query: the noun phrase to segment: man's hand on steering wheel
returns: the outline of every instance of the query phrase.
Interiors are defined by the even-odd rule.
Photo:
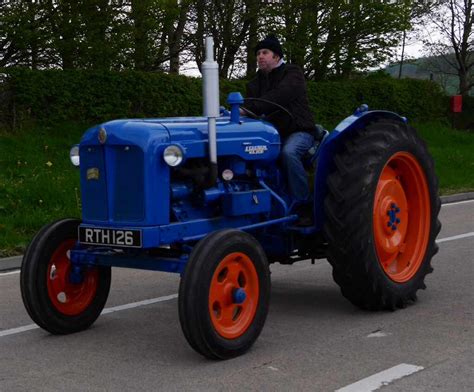
[[[294,121],[294,118],[292,114],[284,107],[274,102],[265,99],[259,98],[244,98],[244,100],[249,101],[258,101],[273,105],[273,106],[277,107],[277,109],[269,114],[267,115],[264,114],[260,116],[257,115],[253,112],[243,106],[240,107],[241,113],[243,112],[249,117],[254,119],[263,120],[267,120],[269,119],[276,114],[280,112],[283,112],[287,114],[291,120],[292,121]]]

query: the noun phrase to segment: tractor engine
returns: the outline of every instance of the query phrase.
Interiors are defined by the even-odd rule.
[[[279,183],[278,172],[275,167],[280,148],[280,138],[275,128],[268,123],[243,118],[235,123],[229,113],[224,113],[216,122],[217,129],[218,175],[213,183],[209,182],[207,119],[203,117],[187,118],[168,118],[156,120],[118,120],[102,124],[89,130],[82,138],[79,151],[80,157],[81,193],[83,204],[83,224],[87,225],[131,227],[152,227],[220,217],[250,216],[257,214],[269,214],[271,209],[271,190],[264,184],[268,180],[275,184]]]

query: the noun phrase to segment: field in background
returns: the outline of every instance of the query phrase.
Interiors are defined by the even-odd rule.
[[[15,135],[0,132],[0,257],[21,254],[32,237],[41,226],[54,220],[65,217],[80,217],[79,171],[72,166],[69,160],[69,150],[72,145],[79,142],[80,138],[86,127],[75,124],[38,128],[21,131]],[[414,125],[426,141],[435,160],[437,173],[440,180],[440,194],[449,194],[474,190],[474,133],[451,130],[448,125],[423,123]]]

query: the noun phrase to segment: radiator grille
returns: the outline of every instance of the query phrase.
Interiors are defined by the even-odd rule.
[[[107,190],[104,152],[102,148],[98,146],[87,146],[80,149],[81,164],[80,168],[81,174],[81,187],[82,209],[83,220],[93,220],[104,221],[108,220]],[[97,174],[94,176],[88,175],[88,172]]]
[[[144,158],[142,150],[138,147],[134,146],[115,146],[113,155],[114,159],[113,188],[114,205],[113,212],[113,217],[115,221],[140,221],[144,219]]]

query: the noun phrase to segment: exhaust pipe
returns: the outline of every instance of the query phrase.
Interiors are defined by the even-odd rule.
[[[201,70],[203,79],[202,83],[203,89],[203,115],[208,118],[208,138],[209,156],[210,160],[209,165],[209,176],[204,185],[205,188],[209,188],[215,185],[217,178],[217,151],[216,128],[216,118],[219,117],[219,82],[218,65],[214,58],[214,43],[212,37],[206,37],[205,42],[206,57],[205,62],[202,63]]]

